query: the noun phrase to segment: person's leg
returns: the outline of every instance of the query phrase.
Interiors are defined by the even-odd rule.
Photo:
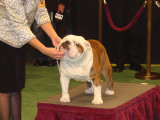
[[[138,64],[140,63],[139,58],[139,52],[140,40],[140,36],[142,33],[141,28],[141,24],[143,23],[140,23],[139,19],[134,26],[130,29],[128,31],[128,49],[130,61],[131,64]],[[133,18],[136,14],[138,10],[143,3],[143,1],[135,0],[134,1],[130,0],[128,1],[127,2],[127,12],[126,10],[127,15],[126,20],[127,18],[127,23],[129,23]]]
[[[1,57],[0,62],[0,77],[1,75],[0,84],[0,120],[20,120],[19,117],[14,117],[16,113],[17,114],[19,103],[20,105],[20,99],[18,99],[20,95],[19,93],[15,94],[14,91],[21,91],[21,89],[23,89],[25,85],[25,57],[26,53],[25,52],[26,48],[25,46],[21,48],[14,48],[9,46],[5,44],[0,42],[0,53]],[[11,118],[11,112],[12,110],[12,114],[13,118]]]
[[[8,93],[0,93],[0,120],[10,120],[10,94]]]
[[[15,92],[11,93],[11,114],[12,120],[21,120],[21,92]]]
[[[144,21],[141,16],[140,18],[133,27],[129,30],[128,31],[128,39],[129,37],[128,42],[129,40],[128,45],[129,56],[130,64],[130,69],[133,70],[140,72],[144,72],[145,71],[145,67],[144,69],[140,64],[141,59],[140,54],[140,47],[142,47],[143,46],[141,36],[143,32],[142,30],[144,29],[143,26]],[[128,5],[127,12],[127,22],[129,23],[133,18],[136,14],[138,10],[141,6],[143,3],[143,1],[136,0],[134,1],[130,0],[128,1],[127,2],[127,7]]]
[[[113,48],[114,53],[115,57],[115,61],[117,65],[116,66],[113,71],[116,72],[122,72],[124,70],[125,56],[125,32],[118,32],[114,30],[112,30],[112,34]],[[110,9],[111,15],[115,25],[118,27],[123,28],[126,24],[125,16],[126,18],[126,16],[125,12],[126,8],[125,4],[126,0],[120,0],[122,1],[116,0],[112,1],[110,1],[108,2]]]

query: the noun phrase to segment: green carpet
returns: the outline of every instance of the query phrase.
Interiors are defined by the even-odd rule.
[[[26,67],[26,85],[22,92],[22,120],[34,120],[35,117],[37,113],[37,102],[41,101],[57,94],[61,92],[59,77],[59,74],[57,66],[53,67],[48,67],[44,66],[40,67],[34,67],[33,65],[29,64],[27,64]],[[160,79],[158,80],[141,80],[137,79],[134,77],[136,72],[128,69],[128,66],[126,66],[126,69],[121,73],[113,73],[113,76],[114,82],[133,83],[146,83],[154,85],[160,85]],[[82,84],[81,82],[77,82],[73,80],[71,80],[70,87],[71,88],[78,85]],[[151,71],[154,72],[159,72],[160,74],[160,66],[152,66]],[[103,76],[102,79],[104,80]]]

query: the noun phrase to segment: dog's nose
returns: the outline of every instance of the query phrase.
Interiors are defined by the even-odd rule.
[[[65,49],[69,50],[69,45],[72,44],[68,41],[66,41],[62,43],[61,46]]]

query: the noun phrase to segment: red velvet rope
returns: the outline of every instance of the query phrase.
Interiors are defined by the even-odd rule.
[[[128,25],[122,28],[119,28],[116,26],[115,25],[113,22],[112,18],[110,14],[110,10],[109,9],[108,4],[104,4],[104,6],[107,18],[110,25],[112,29],[118,32],[122,32],[128,30],[129,29],[134,25],[141,15],[145,7],[144,5],[141,6],[136,15],[131,21]]]

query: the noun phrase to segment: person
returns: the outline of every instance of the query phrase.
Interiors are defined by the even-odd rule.
[[[115,53],[116,67],[112,70],[115,72],[123,72],[124,68],[125,70],[124,64],[128,62],[129,62],[130,66],[129,68],[138,72],[144,72],[145,70],[145,68],[141,66],[140,62],[139,49],[141,46],[141,42],[138,38],[140,37],[142,32],[141,30],[142,24],[140,24],[140,20],[138,20],[136,24],[130,29],[128,31],[122,32],[118,32],[113,30],[112,32],[113,44],[113,48]],[[143,3],[143,1],[139,0],[133,0],[135,1],[129,0],[130,1],[125,0],[119,1],[120,0],[116,0],[112,1],[108,1],[108,3],[110,7],[111,15],[113,20],[117,26],[122,28],[128,24],[136,14],[136,13],[140,7]],[[127,62],[127,58],[129,58],[129,59]]]
[[[54,28],[57,34],[62,38],[67,34],[71,34],[71,32],[69,33],[65,33],[68,31],[67,26],[68,22],[69,24],[68,19],[70,17],[68,17],[70,13],[69,12],[69,6],[70,0],[47,0],[46,3],[46,7],[50,16],[52,25]],[[43,53],[42,55],[39,51],[36,51],[36,60],[34,64],[34,66],[41,66],[45,65],[49,67],[56,65],[56,61],[47,56],[46,57]],[[53,46],[50,40],[50,39],[42,29],[40,28],[37,29],[36,24],[36,22],[34,22],[33,27],[32,26],[33,30],[33,31],[36,35],[39,40],[45,45],[49,47],[51,47]],[[63,16],[62,20],[56,19],[55,16],[56,13],[62,14]]]
[[[52,47],[47,47],[42,44],[31,31],[30,28],[31,24],[33,23],[34,19],[37,21],[38,26],[40,26],[47,34],[50,38],[54,46],[57,47],[61,39],[57,34],[53,28],[51,24],[50,19],[45,6],[45,1],[43,0],[0,0],[0,78],[1,76],[0,83],[0,120],[21,120],[21,91],[25,86],[25,44],[29,44],[42,53],[52,58],[53,59],[60,59],[62,58],[64,54],[56,49]]]

